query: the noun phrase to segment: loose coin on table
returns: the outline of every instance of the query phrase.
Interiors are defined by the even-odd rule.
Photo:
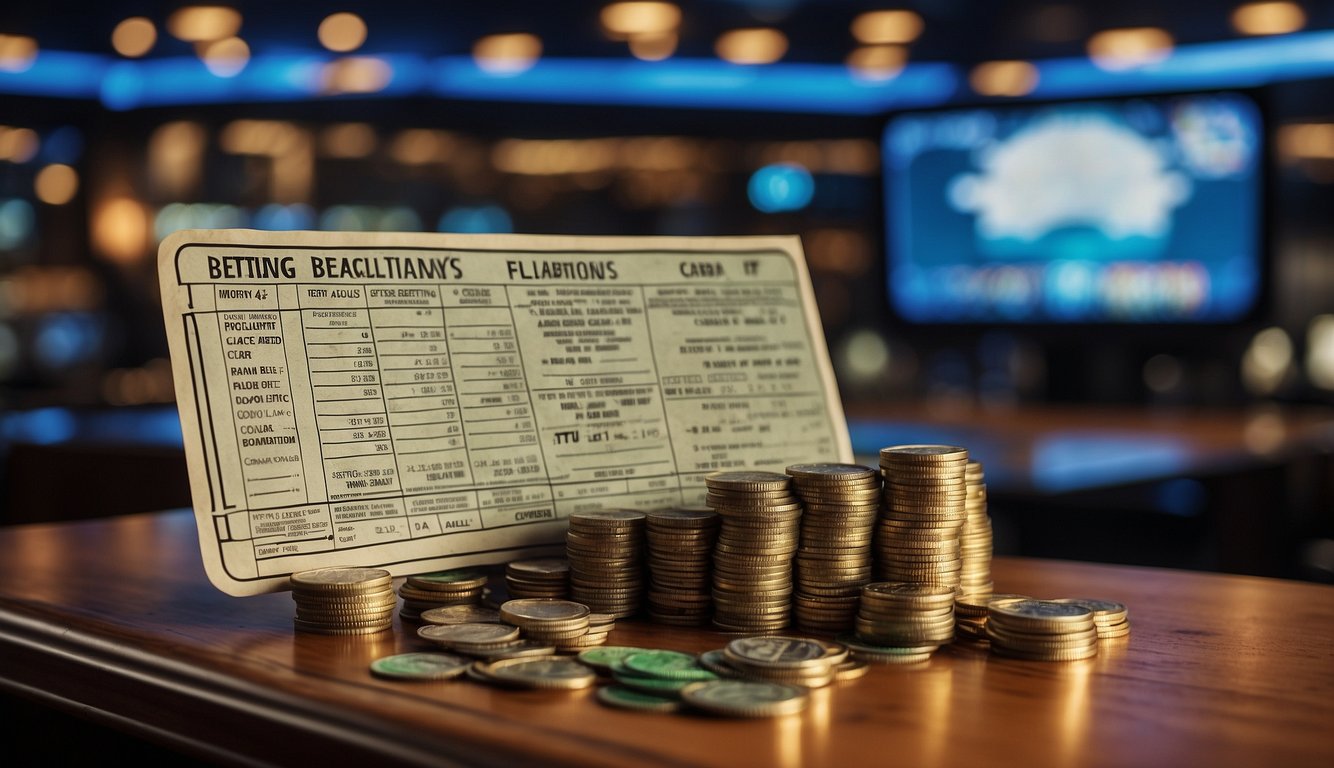
[[[764,717],[791,714],[802,711],[807,705],[809,698],[808,690],[801,686],[764,681],[722,679],[717,681],[694,683],[683,689],[681,693],[683,701],[691,707],[715,714],[737,717]]]
[[[597,681],[597,675],[592,669],[572,658],[559,656],[503,659],[483,664],[477,669],[494,682],[529,688],[571,690],[589,687]]]
[[[370,670],[375,676],[407,680],[442,680],[455,678],[463,674],[473,661],[465,657],[446,653],[417,652],[393,655],[379,658],[371,662]]]
[[[656,712],[674,712],[680,710],[682,705],[679,699],[666,697],[635,690],[618,685],[608,685],[600,688],[597,692],[596,696],[599,702],[617,708]]]

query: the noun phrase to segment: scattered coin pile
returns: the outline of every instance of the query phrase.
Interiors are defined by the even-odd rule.
[[[937,584],[896,582],[873,582],[863,587],[861,602],[855,624],[855,639],[861,643],[910,650],[892,657],[891,661],[916,661],[915,656],[932,651],[953,641],[955,632],[954,607],[955,602],[954,591],[951,587]]]
[[[800,535],[801,501],[792,493],[790,476],[772,472],[737,471],[712,473],[704,477],[707,489],[706,504],[721,516],[721,525],[715,547],[712,596],[714,605],[713,626],[724,631],[749,632],[781,629],[787,626],[790,619],[793,589],[792,566]]]
[[[959,587],[962,567],[960,533],[966,518],[966,472],[968,453],[965,448],[941,445],[902,445],[881,448],[880,466],[884,481],[884,504],[878,526],[876,579],[882,581],[941,584],[954,588]]]
[[[804,631],[837,633],[850,629],[859,604],[861,587],[870,580],[872,573],[872,541],[880,506],[881,480],[875,469],[855,464],[817,463],[791,465],[784,471],[792,477],[794,490],[803,504],[799,548],[795,559],[796,571],[793,616],[796,626]]]
[[[1071,661],[1089,658],[1097,654],[1099,638],[1092,608],[1077,603],[1015,598],[990,601],[988,608],[989,615],[986,628],[992,651],[1000,655],[1023,659],[1046,661]]]
[[[506,564],[505,575],[506,589],[509,598],[546,598],[569,599],[569,580],[570,568],[568,560],[564,558],[549,557],[515,560]]]
[[[959,589],[960,595],[990,594],[994,587],[991,574],[991,562],[994,548],[991,522],[988,512],[983,464],[975,460],[969,460],[965,474],[965,521],[960,534],[961,550],[961,571]]]
[[[402,601],[399,613],[401,618],[411,621],[418,621],[423,611],[445,606],[479,604],[489,592],[487,588],[488,576],[485,572],[471,569],[452,569],[423,574],[408,576],[397,592]]]
[[[712,562],[720,521],[718,513],[708,507],[689,507],[646,512],[649,581],[648,606],[650,618],[657,623],[681,626],[700,626],[708,623],[712,615]]]
[[[639,613],[644,593],[645,575],[645,513],[633,510],[594,510],[569,514],[566,548],[570,571],[570,599],[588,606],[592,611],[609,614],[617,618],[632,616]]]
[[[1062,598],[1051,601],[1059,603],[1071,603],[1089,608],[1092,612],[1100,641],[1126,637],[1130,631],[1130,625],[1128,619],[1128,610],[1125,605],[1118,602],[1088,598]]]
[[[391,629],[396,603],[391,572],[376,568],[347,567],[343,568],[325,568],[293,573],[289,577],[292,598],[296,604],[294,626],[297,631],[329,635],[359,635],[372,634]]]

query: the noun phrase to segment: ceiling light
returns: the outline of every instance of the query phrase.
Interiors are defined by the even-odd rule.
[[[239,12],[232,8],[221,6],[189,6],[178,10],[168,17],[167,26],[169,32],[180,40],[188,42],[200,42],[218,40],[234,36],[239,32],[242,20]]]
[[[121,55],[130,58],[140,57],[148,53],[156,43],[157,35],[156,28],[152,21],[144,17],[132,17],[123,20],[114,28],[111,39],[113,48]]]
[[[1109,71],[1118,71],[1163,61],[1171,54],[1174,42],[1170,34],[1163,29],[1152,27],[1139,27],[1104,30],[1091,37],[1087,45],[1089,55],[1096,66]]]
[[[894,45],[870,45],[856,47],[846,59],[846,64],[853,75],[861,79],[883,81],[892,79],[900,73],[906,64],[908,57],[908,51],[904,46]]]
[[[77,173],[72,167],[62,164],[52,164],[44,167],[36,175],[34,181],[34,190],[38,199],[49,205],[63,205],[69,202],[77,192],[79,184],[79,178]]]
[[[37,57],[38,47],[35,39],[28,36],[0,34],[0,71],[13,72],[23,72],[30,68]]]
[[[199,56],[208,70],[218,77],[232,77],[240,73],[245,67],[249,59],[250,53],[248,45],[238,37],[230,37],[224,39],[200,44],[198,48]]]
[[[786,53],[788,45],[786,36],[777,30],[769,28],[749,28],[729,31],[719,37],[715,45],[715,50],[720,58],[736,64],[768,64],[779,60]]]
[[[1292,2],[1255,2],[1239,6],[1232,13],[1231,20],[1233,27],[1240,33],[1250,35],[1272,35],[1289,33],[1302,29],[1306,22],[1306,14],[1300,6]]]
[[[542,49],[541,40],[532,34],[523,33],[491,35],[481,38],[474,44],[473,51],[474,60],[478,67],[491,74],[506,75],[518,74],[532,67],[540,56]]]
[[[676,31],[681,21],[681,11],[675,4],[664,2],[617,2],[603,8],[600,15],[601,24],[605,34],[612,39],[622,40],[644,35],[659,35]]]
[[[327,50],[344,53],[356,50],[364,43],[367,36],[367,27],[364,21],[357,15],[346,11],[329,15],[319,25],[317,34],[320,42]]]
[[[880,10],[863,13],[856,17],[851,25],[851,32],[858,41],[864,44],[907,44],[918,38],[924,27],[923,19],[916,13],[908,10]]]
[[[974,91],[979,94],[989,96],[1020,96],[1028,94],[1036,87],[1038,80],[1038,71],[1034,65],[1025,61],[991,61],[979,64],[970,73],[969,82]]]

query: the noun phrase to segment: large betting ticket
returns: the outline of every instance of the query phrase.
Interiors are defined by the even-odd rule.
[[[397,576],[563,553],[567,517],[572,512],[602,508],[656,509],[703,504],[706,474],[721,470],[776,471],[799,462],[852,461],[852,449],[799,241],[796,237],[599,237],[197,230],[176,232],[162,243],[158,260],[163,307],[203,561],[213,584],[238,597],[287,589],[291,572],[331,566],[383,567]]]

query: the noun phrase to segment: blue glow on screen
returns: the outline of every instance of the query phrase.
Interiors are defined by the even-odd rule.
[[[799,210],[807,206],[814,196],[815,182],[809,171],[802,166],[794,163],[779,163],[765,166],[757,170],[751,177],[748,184],[748,197],[753,206],[761,212],[770,213]]]
[[[1027,106],[998,106],[904,115],[890,122],[885,133],[890,300],[900,315],[913,322],[1221,322],[1242,318],[1255,305],[1260,289],[1263,125],[1256,104],[1244,94],[1225,92]]]

